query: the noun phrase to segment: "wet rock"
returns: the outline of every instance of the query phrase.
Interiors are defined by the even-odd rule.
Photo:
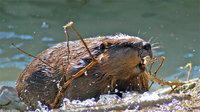
[[[20,100],[17,95],[15,88],[8,86],[6,86],[0,85],[0,109],[7,110],[15,110],[24,111],[26,108],[25,104],[22,102]]]
[[[172,95],[165,95],[159,96],[158,94],[154,93],[145,93],[141,95],[136,97],[133,95],[131,95],[120,100],[116,102],[108,103],[105,105],[101,105],[98,103],[96,104],[99,104],[95,106],[91,106],[79,107],[66,109],[65,111],[90,111],[94,112],[99,111],[99,112],[106,111],[112,111],[114,110],[119,111],[130,110],[137,111],[135,110],[140,110],[147,107],[156,107],[159,103],[159,105],[171,103],[174,100],[172,99],[176,99],[178,101],[183,99],[188,100],[192,97],[188,94],[184,94],[180,95],[176,94]],[[62,110],[60,109],[56,110],[54,110],[58,112]],[[132,100],[129,100],[130,99]]]
[[[185,81],[185,84],[177,88],[175,92],[179,94],[186,94],[184,93],[189,94],[196,94],[200,93],[200,82],[199,78],[194,78],[196,79],[192,79],[188,81]],[[171,87],[167,87],[169,88],[162,88],[154,92],[156,92],[156,93],[164,95],[170,93],[171,89],[172,91]]]
[[[175,110],[184,111],[198,111],[200,108],[200,81],[199,78],[184,82],[186,83],[186,84],[177,88],[178,92],[173,94],[166,94],[169,92],[171,88],[166,88],[159,91],[151,92],[146,92],[142,94],[134,93],[126,93],[124,94],[122,99],[115,95],[104,95],[100,97],[99,101],[95,101],[94,99],[88,99],[84,101],[80,101],[76,100],[71,101],[68,99],[64,99],[66,100],[62,107],[62,108],[52,110],[56,112],[65,111],[107,111],[111,110],[122,111],[126,110],[141,111],[177,111]],[[22,111],[26,108],[24,104],[20,102],[13,87],[4,86],[0,86],[0,109],[4,109],[18,111]],[[39,111],[48,111],[46,106],[46,108],[40,107],[42,108],[38,108]]]
[[[126,93],[122,99],[120,99],[114,96],[110,95],[105,95],[101,97],[104,99],[103,100],[108,99],[109,99],[108,101],[104,102],[101,101],[102,99],[101,99],[92,105],[90,106],[78,106],[83,103],[81,102],[77,103],[74,107],[70,100],[65,107],[66,108],[61,108],[57,110],[55,110],[56,112],[65,111],[101,111],[122,111],[126,110],[135,111],[142,111],[140,112],[149,111],[185,111],[183,112],[190,111],[199,111],[200,109],[200,80],[197,78],[189,81],[185,81],[186,84],[183,85],[177,88],[176,93],[171,94],[167,94],[171,91],[171,88],[165,88],[158,90],[154,92],[146,92],[142,94],[134,93]],[[112,98],[116,100],[110,100],[109,98]]]

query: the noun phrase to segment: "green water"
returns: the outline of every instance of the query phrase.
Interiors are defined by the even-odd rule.
[[[179,67],[184,65],[189,62],[193,62],[193,69],[191,78],[195,78],[198,77],[198,72],[200,68],[200,13],[200,0],[0,0],[0,80],[1,84],[14,84],[8,82],[15,82],[22,71],[25,67],[32,59],[18,51],[10,45],[12,42],[29,53],[36,55],[50,46],[56,43],[66,41],[65,32],[64,34],[63,26],[70,21],[74,21],[74,26],[84,38],[90,37],[108,35],[114,35],[120,33],[138,36],[147,41],[153,36],[153,43],[158,42],[161,48],[157,50],[156,57],[165,56],[166,60],[163,67],[159,72],[158,77],[167,80],[175,80],[176,77],[182,80],[186,80],[187,70],[180,70]],[[72,36],[71,40],[79,39],[72,33],[70,33]]]

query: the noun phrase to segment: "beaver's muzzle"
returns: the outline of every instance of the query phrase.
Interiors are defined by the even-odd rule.
[[[145,66],[146,66],[144,62],[144,57],[149,56],[152,60],[153,56],[153,53],[151,48],[151,44],[146,42],[140,42],[136,44],[140,44],[138,45],[140,46],[138,52],[139,56],[138,56],[141,60],[141,61],[138,65],[138,66],[142,72],[143,71],[145,70]]]
[[[151,44],[146,42],[143,42],[142,45],[141,49],[139,55],[140,53],[140,58],[142,59],[147,56],[150,56],[151,60],[153,57],[153,53],[151,48]]]

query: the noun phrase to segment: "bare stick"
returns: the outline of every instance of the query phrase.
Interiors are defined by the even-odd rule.
[[[172,87],[171,86],[172,90],[167,94],[172,94],[170,93],[174,92],[174,90],[178,87],[177,84],[174,88]]]
[[[84,45],[87,50],[89,54],[92,59],[92,62],[91,62],[85,67],[78,72],[66,82],[64,84],[61,89],[62,90],[59,90],[57,95],[56,96],[56,97],[53,102],[50,106],[49,109],[50,107],[50,109],[55,107],[56,104],[61,105],[59,104],[58,103],[58,102],[61,98],[63,94],[63,93],[69,84],[75,79],[81,76],[87,71],[91,68],[97,63],[98,63],[91,53],[89,49],[83,39],[74,27],[72,26],[73,22],[68,23],[66,26],[64,26],[67,38],[68,44],[68,52],[69,50],[69,36],[67,30],[67,29],[69,26],[73,29],[80,39]]]
[[[161,56],[163,57],[155,58],[157,59],[148,60],[148,63],[152,63],[159,60],[162,60],[161,63],[154,74],[156,75],[154,75],[156,78],[157,73],[163,64],[165,59],[165,57]]]
[[[164,62],[165,58],[166,57],[159,57],[161,58],[157,58],[157,60],[162,60],[161,63],[155,73],[155,78],[157,74]]]
[[[163,64],[165,59],[165,57],[161,56],[163,57],[156,58],[151,60],[150,58],[149,60],[149,57],[144,58],[146,64],[151,63],[149,70],[150,75],[151,74],[151,70],[153,65],[155,61],[162,60],[159,66],[155,72],[154,75],[155,79],[158,72]],[[152,81],[151,85],[150,83],[149,89],[150,89],[154,82]]]
[[[52,67],[49,63],[42,60],[43,59],[37,58],[37,57],[30,54],[19,48],[13,43],[10,44],[12,45],[17,49],[28,56],[32,57],[39,60],[44,63],[51,68],[52,68],[57,72],[64,74],[66,74],[68,76],[72,77],[72,75],[64,73],[64,72],[59,70],[59,69]]]
[[[86,66],[86,67],[82,69],[74,75],[75,76],[71,78],[66,82],[65,82],[61,89],[58,93],[55,99],[54,98],[54,102],[50,105],[50,108],[54,108],[60,98],[61,98],[62,94],[69,84],[75,79],[79,77],[84,74],[84,72],[88,70],[92,67],[98,62],[96,61],[92,61],[91,63]]]
[[[188,63],[184,66],[179,68],[184,69],[185,69],[189,67],[188,75],[187,80],[188,81],[189,81],[191,72],[192,70],[192,63]]]
[[[71,22],[67,25],[66,26],[66,27],[70,26],[75,32],[78,36],[84,45],[88,52],[93,61],[95,61],[95,59],[91,53],[89,49],[81,36],[78,32],[73,26],[73,24],[72,26],[73,22]]]
[[[68,67],[70,64],[70,59],[69,61],[70,57],[69,59],[70,55],[70,51],[69,40],[69,35],[67,29],[69,27],[64,27],[65,29],[65,31],[67,39],[67,46],[68,54],[67,52],[68,56]]]
[[[149,69],[149,73],[151,74],[151,70],[154,63],[155,62],[152,62]],[[148,89],[150,89],[154,83],[153,80]]]
[[[152,76],[153,75],[147,74],[149,79],[152,81],[156,82],[161,85],[167,85],[171,87],[175,86],[173,85],[180,86],[182,85],[186,83],[182,82],[170,81],[165,81]]]
[[[149,69],[149,73],[151,73],[151,70],[153,66],[154,62],[152,62]]]
[[[168,93],[170,94],[178,87],[186,83],[181,82],[171,81],[167,81],[161,80],[157,78],[156,79],[156,75],[163,64],[165,59],[165,57],[162,57],[150,60],[149,57],[145,57],[147,58],[144,58],[145,63],[148,64],[146,63],[151,63],[149,70],[149,72],[147,72],[147,75],[148,77],[152,82],[149,88],[150,90],[150,88],[154,82],[156,82],[161,85],[167,85],[171,87],[173,89]],[[151,69],[155,61],[157,61],[158,60],[162,60],[161,64],[159,66],[154,74],[154,76],[151,75]],[[184,67],[182,68],[184,68],[188,67],[189,65],[191,70],[191,64],[188,64]],[[173,87],[174,86],[176,87]]]

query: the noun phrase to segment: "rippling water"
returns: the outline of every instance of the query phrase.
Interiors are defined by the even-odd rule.
[[[187,69],[183,70],[178,68],[189,62],[193,62],[193,70],[191,74],[191,78],[195,78],[198,77],[198,72],[200,68],[200,44],[199,46],[200,38],[200,4],[199,0],[169,0],[165,1],[151,0],[146,1],[136,0],[94,0],[96,1],[88,0],[61,0],[57,1],[53,0],[8,0],[0,0],[0,82],[6,85],[8,81],[15,82],[22,71],[32,59],[32,58],[25,55],[13,48],[10,43],[14,42],[19,47],[23,49],[27,52],[36,55],[50,46],[54,45],[56,43],[66,41],[66,38],[63,30],[63,26],[70,21],[74,21],[74,25],[82,36],[86,38],[91,37],[105,35],[114,35],[118,33],[121,33],[138,36],[147,41],[152,37],[153,37],[152,43],[157,43],[162,47],[154,54],[158,57],[161,56],[165,56],[166,60],[163,67],[159,72],[158,77],[167,80],[177,80],[173,77],[186,81]],[[78,39],[73,33],[70,33],[72,41]],[[10,85],[14,85],[14,83],[10,83]]]

